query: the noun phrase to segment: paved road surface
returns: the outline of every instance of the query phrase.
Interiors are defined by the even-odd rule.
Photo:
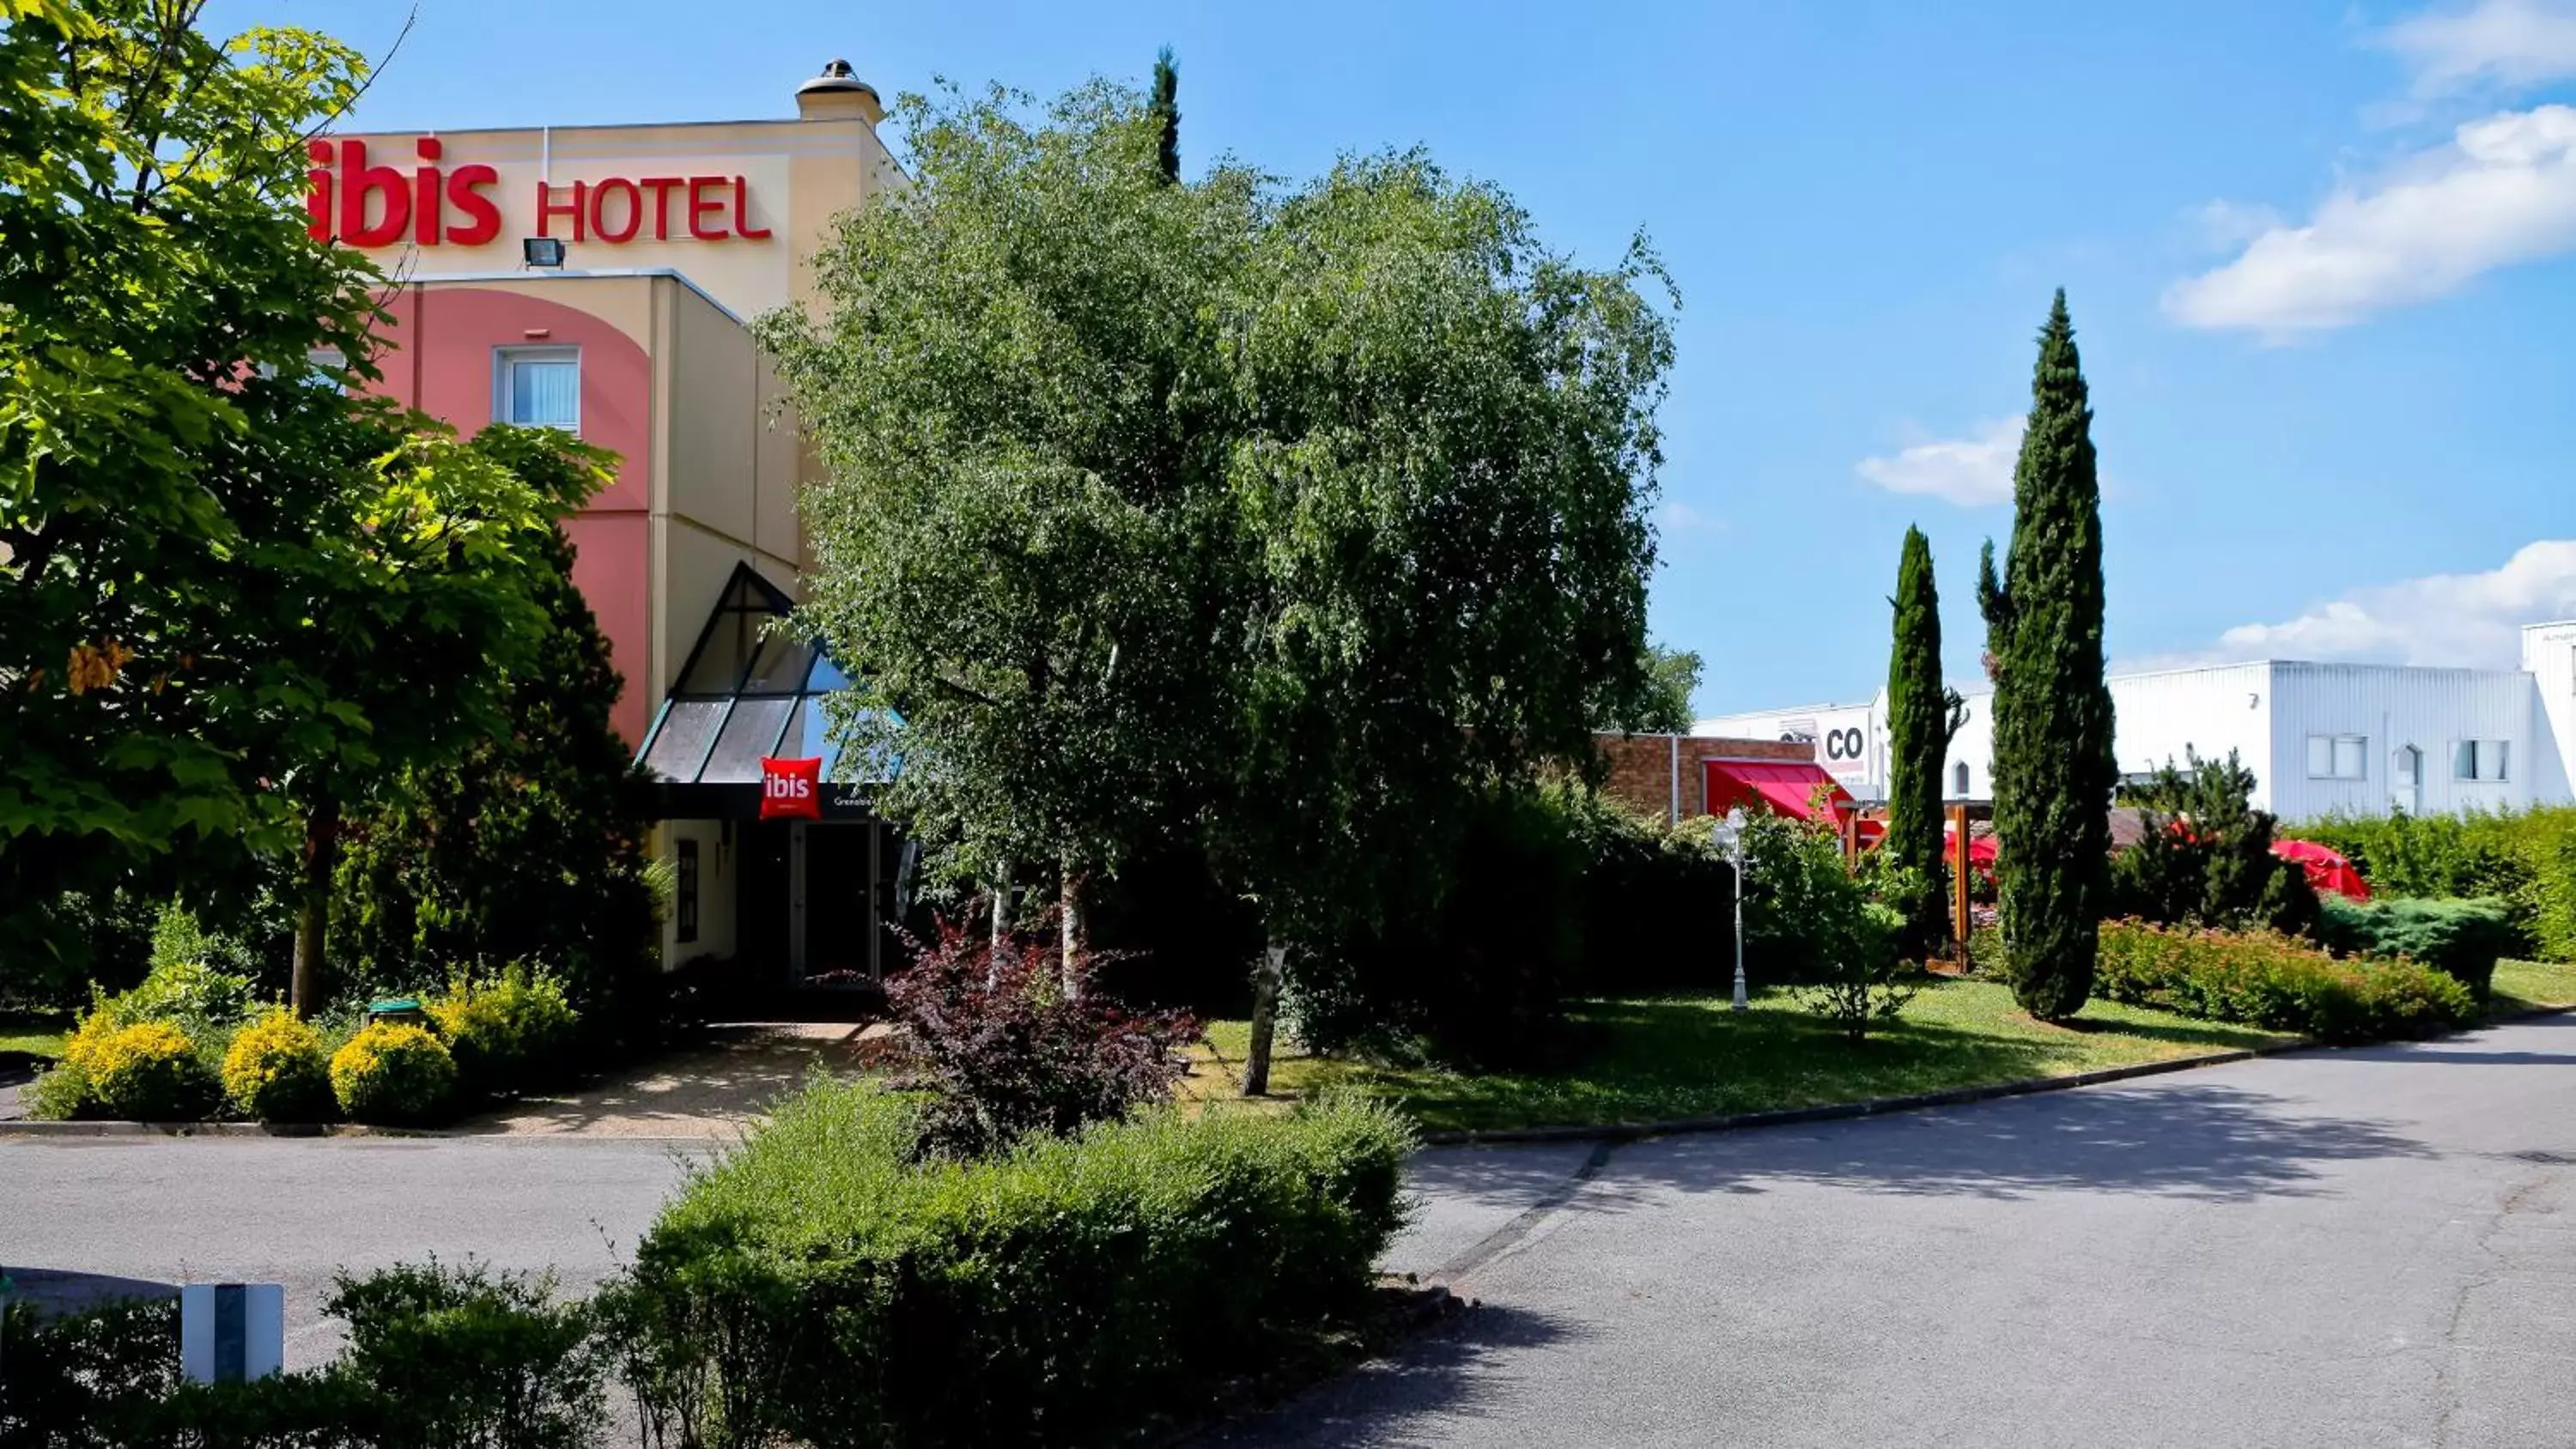
[[[297,1367],[325,1361],[337,1352],[339,1332],[319,1311],[334,1269],[416,1261],[430,1250],[451,1261],[473,1255],[507,1269],[555,1269],[568,1286],[587,1286],[609,1273],[631,1249],[681,1170],[681,1153],[705,1148],[633,1139],[493,1138],[430,1139],[104,1138],[0,1138],[0,1262],[29,1289],[64,1298],[188,1281],[227,1280],[284,1282],[288,1287],[288,1361]]]
[[[2576,1019],[2562,1016],[2423,1046],[2283,1057],[2092,1089],[1884,1119],[1633,1145],[1437,1151],[1416,1165],[1428,1206],[1389,1266],[1451,1273],[1485,1305],[1402,1355],[1217,1438],[1232,1445],[1692,1446],[2572,1446],[2576,1434]],[[333,1347],[317,1303],[333,1265],[385,1263],[430,1248],[594,1280],[632,1243],[679,1170],[667,1143],[537,1139],[0,1141],[0,1262],[172,1282],[183,1276],[285,1279],[293,1288],[291,1359],[311,1363]]]
[[[1753,1446],[2571,1446],[2576,1435],[2576,1017],[2554,1017],[2418,1047],[2306,1053],[2091,1089],[1866,1121],[1621,1147],[1555,1209],[1537,1180],[1569,1158],[1491,1152],[1433,1162],[1445,1189],[1434,1249],[1485,1306],[1390,1363],[1327,1387],[1219,1441],[1230,1445]]]

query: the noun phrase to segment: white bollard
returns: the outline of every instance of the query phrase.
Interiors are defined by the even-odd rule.
[[[180,1290],[182,1367],[186,1378],[198,1382],[236,1382],[278,1374],[283,1368],[284,1304],[282,1284],[205,1283],[183,1285]]]

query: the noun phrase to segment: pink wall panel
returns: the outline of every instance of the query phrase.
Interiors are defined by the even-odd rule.
[[[639,744],[659,698],[650,675],[653,623],[648,519],[653,378],[651,358],[629,335],[594,315],[555,301],[474,287],[411,287],[385,299],[392,321],[378,329],[388,348],[377,360],[385,380],[375,389],[470,434],[493,420],[496,349],[508,347],[578,347],[581,361],[580,423],[583,440],[618,454],[617,478],[565,526],[577,552],[573,575],[611,644],[615,664],[628,681],[612,717],[629,744]]]
[[[566,533],[576,550],[573,577],[610,643],[613,662],[627,682],[612,715],[615,726],[631,746],[640,744],[659,698],[650,678],[651,614],[649,518],[644,514],[591,512],[565,522]]]
[[[644,510],[648,505],[653,364],[644,349],[616,327],[589,313],[553,301],[479,288],[441,288],[421,292],[420,316],[406,345],[417,358],[420,408],[469,433],[491,422],[494,397],[494,353],[504,347],[579,347],[581,359],[581,433],[584,440],[617,453],[623,461],[617,482],[592,500],[591,511]]]

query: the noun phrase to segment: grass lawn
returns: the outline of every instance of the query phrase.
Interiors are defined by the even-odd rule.
[[[1787,1108],[2079,1072],[2288,1040],[2278,1034],[2096,1000],[2071,1028],[2037,1024],[2015,1007],[2008,988],[1996,982],[1936,980],[1915,997],[1899,1020],[1856,1048],[1785,992],[1760,993],[1740,1018],[1721,994],[1593,1001],[1575,1008],[1571,1063],[1550,1070],[1478,1074],[1288,1054],[1274,1061],[1273,1091],[1286,1095],[1348,1085],[1391,1100],[1431,1130],[1622,1123]],[[1185,1093],[1211,1102],[1230,1096],[1248,1036],[1247,1022],[1211,1023],[1207,1060],[1185,1083]]]
[[[2499,1016],[2544,1008],[2576,1005],[2576,964],[2500,960],[2491,984],[2491,1010]]]
[[[68,1024],[59,1018],[42,1016],[25,1016],[0,1013],[0,1053],[22,1053],[51,1059],[59,1055],[68,1031]]]

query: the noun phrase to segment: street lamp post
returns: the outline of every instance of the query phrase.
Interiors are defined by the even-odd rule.
[[[1748,1009],[1748,997],[1744,963],[1743,914],[1744,841],[1745,814],[1741,807],[1732,807],[1712,831],[1716,841],[1729,852],[1734,897],[1733,906],[1734,923],[1733,938],[1734,960],[1732,1010],[1740,1012]]]

